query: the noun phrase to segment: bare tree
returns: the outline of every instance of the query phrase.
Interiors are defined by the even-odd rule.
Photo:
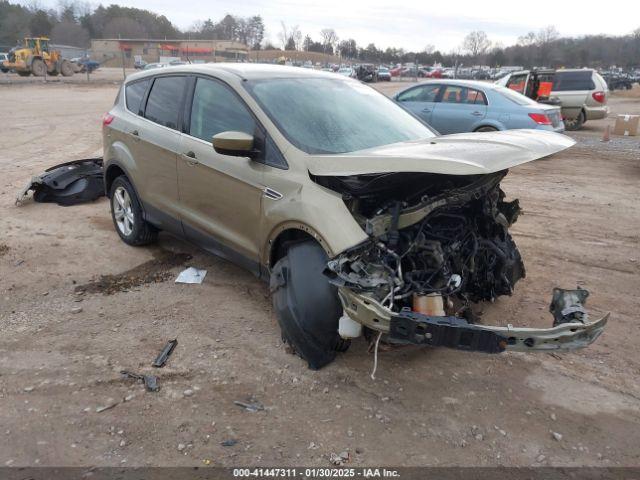
[[[552,60],[552,46],[551,44],[559,38],[559,33],[554,26],[547,26],[539,31],[537,37],[537,42],[539,49],[539,60],[541,65],[548,65]]]
[[[555,26],[547,26],[539,31],[537,35],[537,43],[542,46],[554,41],[558,39],[560,35],[558,31]]]
[[[487,53],[491,47],[491,43],[488,38],[484,31],[473,31],[468,34],[465,38],[463,42],[462,48],[466,51],[475,59],[477,59]]]
[[[282,45],[282,49],[285,50],[290,37],[289,31],[286,25],[282,20],[281,23],[281,30],[278,34],[278,38],[280,42]]]
[[[333,54],[334,50],[334,46],[338,43],[338,37],[334,29],[327,28],[322,30],[321,30],[320,34],[322,38],[322,42],[324,49],[325,53],[329,53]]]
[[[43,9],[41,0],[29,0],[29,1],[25,3],[25,7],[31,12],[36,12]]]
[[[518,41],[516,42],[520,45],[525,46],[531,46],[537,44],[537,35],[535,32],[531,31],[532,32],[529,32],[525,35],[518,37]]]
[[[292,38],[295,46],[296,51],[297,50],[302,50],[302,46],[303,38],[301,30],[300,30],[298,25],[297,25],[293,27],[292,28],[290,32],[290,38]]]

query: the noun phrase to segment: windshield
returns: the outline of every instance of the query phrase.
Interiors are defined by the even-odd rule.
[[[500,86],[499,87],[495,87],[495,91],[499,93],[511,101],[519,105],[537,105],[537,102],[529,98],[524,95],[509,88]]]
[[[309,154],[325,154],[346,153],[399,142],[435,137],[435,133],[426,125],[382,94],[369,87],[354,81],[324,78],[282,78],[263,80],[248,81],[243,84],[286,138],[298,148]]]

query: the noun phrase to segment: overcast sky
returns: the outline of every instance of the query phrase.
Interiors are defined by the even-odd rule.
[[[103,5],[111,3],[147,9],[167,16],[169,20],[182,29],[189,27],[197,20],[211,19],[216,21],[228,13],[244,16],[261,15],[266,25],[266,38],[277,44],[281,20],[289,26],[298,25],[304,35],[308,33],[316,40],[320,40],[319,31],[324,28],[334,28],[340,39],[354,38],[362,47],[372,42],[379,48],[393,46],[410,50],[421,50],[427,45],[433,45],[442,51],[450,51],[460,46],[464,35],[473,30],[484,30],[492,41],[499,41],[505,46],[515,43],[519,36],[548,25],[555,25],[562,36],[575,36],[600,33],[618,35],[629,33],[640,26],[640,1],[626,0],[615,2],[615,8],[607,8],[607,4],[572,0],[541,1],[485,0],[459,0],[449,1],[405,0],[401,2],[374,0],[317,0],[313,2],[298,0],[190,0],[186,1],[166,0],[104,0]],[[57,0],[40,0],[43,5],[57,6]]]

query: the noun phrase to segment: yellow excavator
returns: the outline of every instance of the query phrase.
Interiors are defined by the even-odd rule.
[[[24,38],[23,45],[15,47],[9,52],[8,59],[4,61],[2,66],[7,70],[12,70],[22,76],[28,76],[32,74],[35,76],[56,75],[61,74],[64,76],[71,76],[75,73],[73,66],[69,60],[62,58],[61,53],[57,50],[50,49],[48,37],[29,37]]]

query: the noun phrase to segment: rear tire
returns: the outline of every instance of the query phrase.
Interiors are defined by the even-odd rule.
[[[494,132],[499,130],[494,127],[488,126],[484,126],[476,129],[475,132]]]
[[[584,112],[581,111],[578,116],[577,118],[570,120],[564,120],[565,128],[568,131],[576,131],[582,128],[583,125],[585,121],[585,116]]]
[[[113,182],[110,191],[110,200],[112,219],[116,230],[121,239],[126,243],[133,246],[140,246],[152,243],[157,240],[158,230],[153,226],[144,220],[141,204],[133,187],[126,177],[122,175],[116,178]]]
[[[284,341],[290,345],[300,357],[307,361],[310,369],[319,369],[335,360],[337,351],[346,351],[350,342],[341,338],[338,334],[338,322],[342,312],[342,306],[337,294],[337,288],[329,282],[323,273],[328,258],[326,252],[315,241],[307,241],[291,245],[285,256],[276,263],[272,270],[270,284],[273,302]]]
[[[31,70],[34,76],[41,77],[45,76],[47,69],[47,68],[44,62],[40,59],[34,59],[32,62],[31,66]]]
[[[63,76],[67,77],[71,76],[75,73],[71,64],[68,60],[63,60],[60,65],[60,71]]]

